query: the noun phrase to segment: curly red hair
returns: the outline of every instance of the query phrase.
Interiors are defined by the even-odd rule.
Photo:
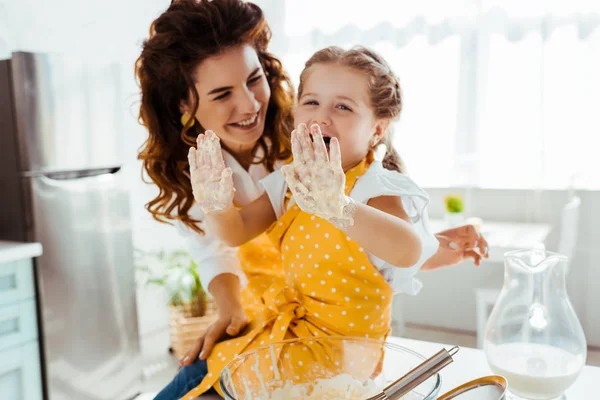
[[[148,129],[149,135],[139,152],[138,158],[143,161],[143,169],[160,191],[156,198],[146,204],[146,208],[156,220],[168,223],[176,218],[199,233],[203,232],[188,214],[194,200],[190,181],[186,173],[189,167],[187,155],[190,146],[194,146],[198,134],[204,132],[204,128],[197,123],[192,126],[181,126],[179,105],[191,97],[192,115],[197,111],[199,95],[194,84],[192,74],[196,66],[207,58],[218,54],[230,48],[245,44],[251,45],[256,51],[271,90],[271,97],[268,106],[264,133],[255,146],[253,154],[261,147],[265,156],[260,162],[271,172],[277,160],[286,160],[291,156],[289,134],[293,127],[292,111],[295,97],[293,87],[279,60],[266,50],[272,35],[262,11],[257,5],[239,0],[174,0],[166,11],[152,23],[149,38],[143,42],[142,52],[136,63],[135,72],[141,91],[140,123]]]

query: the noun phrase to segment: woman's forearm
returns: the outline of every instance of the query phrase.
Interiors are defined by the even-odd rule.
[[[230,273],[224,273],[218,275],[212,279],[208,287],[209,292],[215,300],[216,303],[219,310],[225,312],[237,308],[242,308],[241,299],[241,285],[239,277],[237,275]]]
[[[368,205],[356,204],[357,208],[354,214],[354,224],[347,229],[348,236],[361,245],[365,250],[392,265],[399,267],[410,267],[416,264],[421,256],[422,248],[422,243],[418,235],[409,223],[400,218]]]

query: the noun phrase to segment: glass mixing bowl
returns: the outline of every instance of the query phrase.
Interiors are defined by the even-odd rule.
[[[225,367],[219,380],[226,400],[317,400],[336,400],[340,399],[365,400],[379,393],[387,386],[424,361],[426,357],[407,348],[387,342],[363,338],[343,337],[331,337],[293,339],[263,346],[241,354]],[[404,397],[405,400],[431,400],[436,399],[441,386],[441,377],[437,373]]]

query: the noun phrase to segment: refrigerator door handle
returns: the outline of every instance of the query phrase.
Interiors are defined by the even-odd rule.
[[[57,186],[68,186],[72,182],[85,178],[102,177],[108,177],[117,174],[121,169],[120,165],[115,167],[110,167],[98,169],[91,169],[71,171],[60,171],[39,173],[32,176],[36,176],[44,180],[45,183],[51,184]]]

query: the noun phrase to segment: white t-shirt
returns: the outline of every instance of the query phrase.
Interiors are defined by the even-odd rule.
[[[367,252],[370,261],[375,266],[390,285],[395,293],[403,293],[414,295],[420,291],[422,283],[414,277],[422,265],[437,251],[439,243],[430,228],[427,207],[430,198],[417,184],[404,174],[385,169],[380,161],[374,161],[364,175],[359,177],[349,196],[357,202],[365,204],[372,198],[388,195],[401,196],[404,209],[410,218],[414,228],[420,236],[423,244],[423,249],[420,259],[414,266],[407,268],[396,267]],[[285,213],[285,197],[287,190],[287,185],[281,171],[276,171],[260,181],[268,195],[278,220]],[[292,206],[294,202],[293,196],[288,204],[288,208]]]

